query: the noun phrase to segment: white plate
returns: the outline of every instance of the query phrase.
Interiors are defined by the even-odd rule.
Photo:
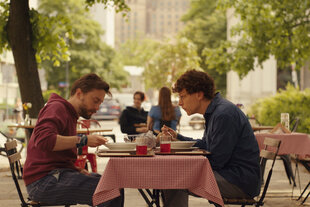
[[[171,144],[171,149],[181,149],[190,148],[197,142],[195,141],[172,141]]]
[[[108,143],[104,145],[111,150],[134,150],[136,147],[136,143]]]

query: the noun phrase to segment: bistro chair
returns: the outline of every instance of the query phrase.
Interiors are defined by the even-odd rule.
[[[88,164],[86,163],[90,163],[90,164],[92,171],[93,172],[97,173],[97,166],[96,155],[93,153],[88,153],[88,146],[85,146],[82,148],[82,152],[78,152],[77,161],[76,159],[75,165],[81,168],[84,168],[88,170]],[[78,123],[82,128],[86,128],[87,129],[87,133],[85,134],[89,135],[90,134],[88,130],[91,126],[93,122],[95,125],[100,127],[101,126],[100,123],[96,120],[83,120],[78,122]]]
[[[17,171],[17,169],[16,167],[17,165],[19,170],[20,168],[22,173],[22,169],[23,169],[20,161],[21,157],[20,151],[19,153],[17,150],[17,142],[16,140],[12,140],[5,143],[5,150],[9,161],[10,167],[11,172],[12,176],[14,182],[21,202],[21,206],[23,207],[27,207],[31,206],[35,207],[46,206],[63,206],[68,207],[71,205],[75,205],[73,204],[61,204],[57,205],[53,204],[53,205],[36,202],[29,199],[28,199],[27,203],[25,200],[21,191],[21,189],[16,175]]]
[[[281,142],[281,140],[265,137],[264,142],[265,148],[261,150],[260,155],[260,159],[261,169],[264,162],[269,159],[272,160],[272,164],[270,168],[262,193],[259,199],[249,199],[229,198],[223,198],[224,204],[235,205],[239,205],[243,207],[247,205],[255,205],[256,207],[263,206],[264,204],[264,199],[269,185],[273,170],[274,165],[278,152]]]
[[[300,200],[305,192],[306,192],[307,189],[310,185],[310,180],[307,185],[304,189],[303,191],[297,200]],[[304,197],[304,201],[303,199],[301,203],[302,204],[306,201],[310,194],[310,191],[309,191],[305,198]]]
[[[291,157],[288,153],[287,155],[281,155],[279,156],[280,158],[283,162],[285,169],[286,174],[288,178],[290,185],[292,180],[293,184],[293,188],[296,187],[295,174],[294,176],[291,164]],[[298,117],[294,118],[296,119],[292,119],[291,123],[289,124],[293,126],[291,132],[296,132],[297,129],[300,121],[300,118]]]
[[[300,187],[300,179],[299,174],[298,163],[302,164],[310,174],[310,159],[308,158],[302,159],[297,156],[296,159],[296,163],[295,176],[297,171],[298,172],[299,184]],[[310,185],[310,180],[300,195],[297,200],[300,200]],[[302,204],[306,201],[310,194],[310,191],[309,191],[305,198],[302,200],[301,204]],[[292,193],[293,195],[293,192]]]
[[[1,135],[6,138],[6,142],[13,141],[11,140],[15,140],[19,141],[21,147],[20,148],[18,151],[20,154],[21,152],[24,148],[24,143],[25,145],[24,139],[19,139],[12,137],[9,136],[5,133],[1,131],[0,130]],[[15,171],[17,175],[18,180],[19,179],[22,179],[22,170],[21,166],[16,163],[15,167]],[[0,149],[0,153],[1,155],[6,157],[7,155],[5,147],[1,148]],[[16,149],[17,151],[17,146]]]

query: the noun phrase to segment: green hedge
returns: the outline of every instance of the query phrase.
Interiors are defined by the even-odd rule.
[[[307,90],[301,91],[293,87],[290,83],[286,88],[286,90],[280,90],[276,95],[259,100],[252,105],[249,112],[250,115],[254,115],[259,122],[263,125],[269,125],[273,126],[280,122],[280,113],[289,113],[291,122],[297,117],[301,119],[300,120],[297,130],[299,132],[310,133],[310,89],[305,89]],[[291,129],[294,126],[290,126]]]

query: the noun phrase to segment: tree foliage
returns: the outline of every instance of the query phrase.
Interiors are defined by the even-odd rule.
[[[226,39],[226,18],[225,13],[216,9],[217,5],[217,1],[211,0],[197,0],[191,2],[189,11],[182,17],[182,21],[186,24],[185,28],[180,33],[181,37],[185,37],[195,44],[197,48],[197,52],[201,60],[200,62],[200,66],[203,70],[207,72],[214,78],[217,89],[224,93],[225,93],[226,89],[226,71],[216,70],[216,68],[210,67],[209,63],[205,60],[209,57],[204,53],[204,50],[211,49],[219,47],[220,43]]]
[[[58,88],[59,82],[66,82],[66,67],[69,71],[69,76],[70,78],[69,83],[71,83],[82,75],[92,72],[99,74],[107,80],[111,85],[113,87],[120,88],[119,81],[125,81],[126,79],[123,69],[116,64],[115,57],[115,51],[103,42],[100,37],[103,33],[99,24],[91,18],[91,14],[85,10],[85,2],[82,0],[66,1],[56,0],[52,1],[46,0],[40,0],[39,10],[41,14],[48,17],[51,15],[56,17],[61,16],[69,21],[67,23],[67,28],[70,28],[71,34],[66,36],[68,30],[64,28],[58,27],[59,30],[62,29],[62,36],[67,38],[66,42],[69,47],[68,53],[70,54],[70,61],[63,61],[59,62],[59,67],[56,67],[50,59],[43,61],[42,67],[47,71],[47,77],[49,88]],[[61,92],[64,96],[64,87]]]
[[[168,42],[170,41],[161,42],[159,46],[155,52],[152,56],[146,63],[144,75],[146,83],[146,88],[154,88],[158,89],[164,86],[171,87],[178,77],[186,71],[192,69],[200,69],[199,64],[200,59],[197,54],[197,50],[195,45],[186,38],[179,38],[174,42]]]
[[[168,39],[164,41],[156,41],[148,39],[138,39],[129,40],[122,44],[118,50],[118,56],[123,65],[133,65],[143,67],[145,68],[143,75],[147,89],[152,88],[158,89],[164,86],[171,87],[173,82],[183,73],[188,70],[194,68],[199,69],[199,63],[200,59],[197,54],[197,50],[195,45],[187,39],[183,37],[184,38],[178,38],[173,41]]]
[[[138,37],[137,38],[128,40],[120,46],[117,50],[117,55],[119,60],[121,60],[122,64],[127,65],[133,65],[138,66],[145,67],[146,63],[151,59],[154,53],[156,53],[156,50],[160,48],[160,42],[151,39],[147,39]]]
[[[222,9],[234,8],[235,14],[240,18],[241,22],[233,28],[232,35],[240,37],[239,42],[233,42],[223,41],[221,45],[214,49],[205,50],[207,61],[211,67],[221,71],[225,71],[234,70],[242,77],[246,75],[249,71],[254,70],[256,62],[260,65],[271,56],[275,57],[277,61],[278,67],[283,68],[295,63],[298,70],[309,57],[310,51],[310,39],[309,35],[310,27],[310,1],[300,0],[291,1],[289,0],[220,0],[220,4]]]
[[[44,102],[40,85],[37,61],[46,60],[52,60],[55,66],[60,65],[60,61],[65,60],[69,58],[68,50],[62,28],[66,28],[69,39],[72,31],[67,26],[68,19],[58,16],[49,15],[49,18],[41,14],[34,10],[29,10],[29,0],[2,0],[0,3],[0,54],[5,50],[11,49],[13,54],[18,80],[20,90],[21,94],[22,102],[30,102],[34,105],[29,112],[31,117],[36,117],[38,113],[43,106]],[[88,6],[90,6],[95,3],[111,4],[117,11],[123,11],[125,16],[129,9],[124,0],[85,0]],[[52,10],[50,14],[54,14]]]
[[[286,90],[281,90],[274,96],[269,97],[256,101],[252,106],[249,112],[251,116],[254,115],[261,124],[266,125],[274,126],[280,122],[280,114],[285,112],[290,114],[290,122],[298,117],[300,120],[297,130],[299,132],[310,133],[310,110],[309,106],[310,102],[310,90],[308,89],[301,91],[295,88],[290,84],[286,86]]]

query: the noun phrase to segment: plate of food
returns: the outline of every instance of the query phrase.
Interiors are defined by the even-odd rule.
[[[136,143],[106,143],[105,146],[109,149],[115,151],[120,151],[124,150],[127,151],[131,150],[135,150],[136,146]]]
[[[171,144],[171,149],[183,149],[192,148],[192,146],[197,142],[195,141],[172,141]]]

